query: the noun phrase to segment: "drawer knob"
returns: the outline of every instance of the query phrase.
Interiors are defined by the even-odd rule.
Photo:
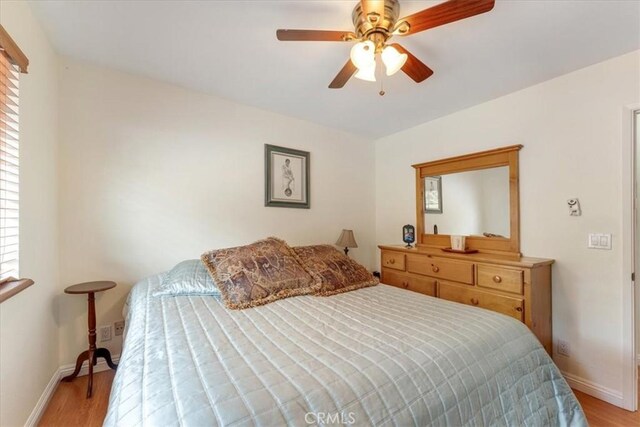
[[[403,282],[402,284],[405,289],[407,289],[409,287],[409,283],[407,282]]]
[[[523,311],[522,307],[516,307],[516,309],[515,307],[516,311],[521,312]]]
[[[477,306],[479,304],[479,300],[475,298],[471,298],[471,301],[472,305]]]
[[[496,283],[500,283],[502,282],[502,278],[498,275],[496,275],[493,277],[493,281]]]
[[[388,263],[393,265],[394,263],[395,265],[395,259],[391,258],[393,259],[389,259],[388,262]]]
[[[439,270],[440,270],[438,266],[434,265],[432,267],[432,271],[435,273],[439,272]]]

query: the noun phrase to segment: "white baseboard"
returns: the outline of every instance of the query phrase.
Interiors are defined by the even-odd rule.
[[[44,390],[36,405],[24,425],[28,427],[36,426],[38,423],[56,389],[59,382],[60,376],[60,367],[54,373],[52,377],[47,385]]]
[[[56,370],[43,392],[36,405],[25,423],[25,427],[35,427],[44,413],[61,379],[74,371],[75,367],[75,363],[73,364],[63,365]],[[105,371],[110,369],[104,360],[100,359],[94,367],[94,373]],[[88,374],[88,366],[85,362],[78,376],[83,376]],[[114,363],[118,364],[119,358],[119,354],[112,357]]]
[[[565,379],[571,388],[575,389],[590,395],[613,405],[623,408],[623,397],[621,393],[572,374],[562,372]]]

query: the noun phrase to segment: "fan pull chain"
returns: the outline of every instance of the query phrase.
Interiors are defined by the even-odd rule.
[[[384,84],[383,86],[384,78],[384,73],[381,72],[380,75],[380,89],[379,94],[380,96],[384,96],[386,92],[384,90]]]

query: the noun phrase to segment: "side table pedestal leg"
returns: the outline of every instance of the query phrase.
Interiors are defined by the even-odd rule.
[[[118,366],[112,361],[111,355],[108,349],[104,348],[98,348],[95,352],[94,360],[96,360],[100,357],[104,358],[107,364],[111,369],[116,370]]]
[[[89,352],[87,351],[83,351],[78,357],[76,363],[75,369],[73,373],[61,379],[63,380],[60,381],[68,382],[72,381],[75,377],[76,378],[80,371],[83,363],[85,360],[89,360]]]

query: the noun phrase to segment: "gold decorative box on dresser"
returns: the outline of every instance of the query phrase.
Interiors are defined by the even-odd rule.
[[[551,266],[554,260],[523,257],[516,258],[485,253],[465,254],[447,253],[437,249],[407,248],[400,246],[381,246],[382,283],[460,303],[481,307],[508,315],[526,324],[538,338],[550,355],[552,350],[551,295]]]
[[[525,323],[537,337],[548,353],[552,352],[551,284],[553,259],[523,257],[520,251],[519,159],[520,144],[487,151],[413,165],[416,175],[416,248],[381,244],[381,266],[383,283],[432,296],[499,312]],[[454,251],[450,248],[453,235],[466,237],[465,250]]]

